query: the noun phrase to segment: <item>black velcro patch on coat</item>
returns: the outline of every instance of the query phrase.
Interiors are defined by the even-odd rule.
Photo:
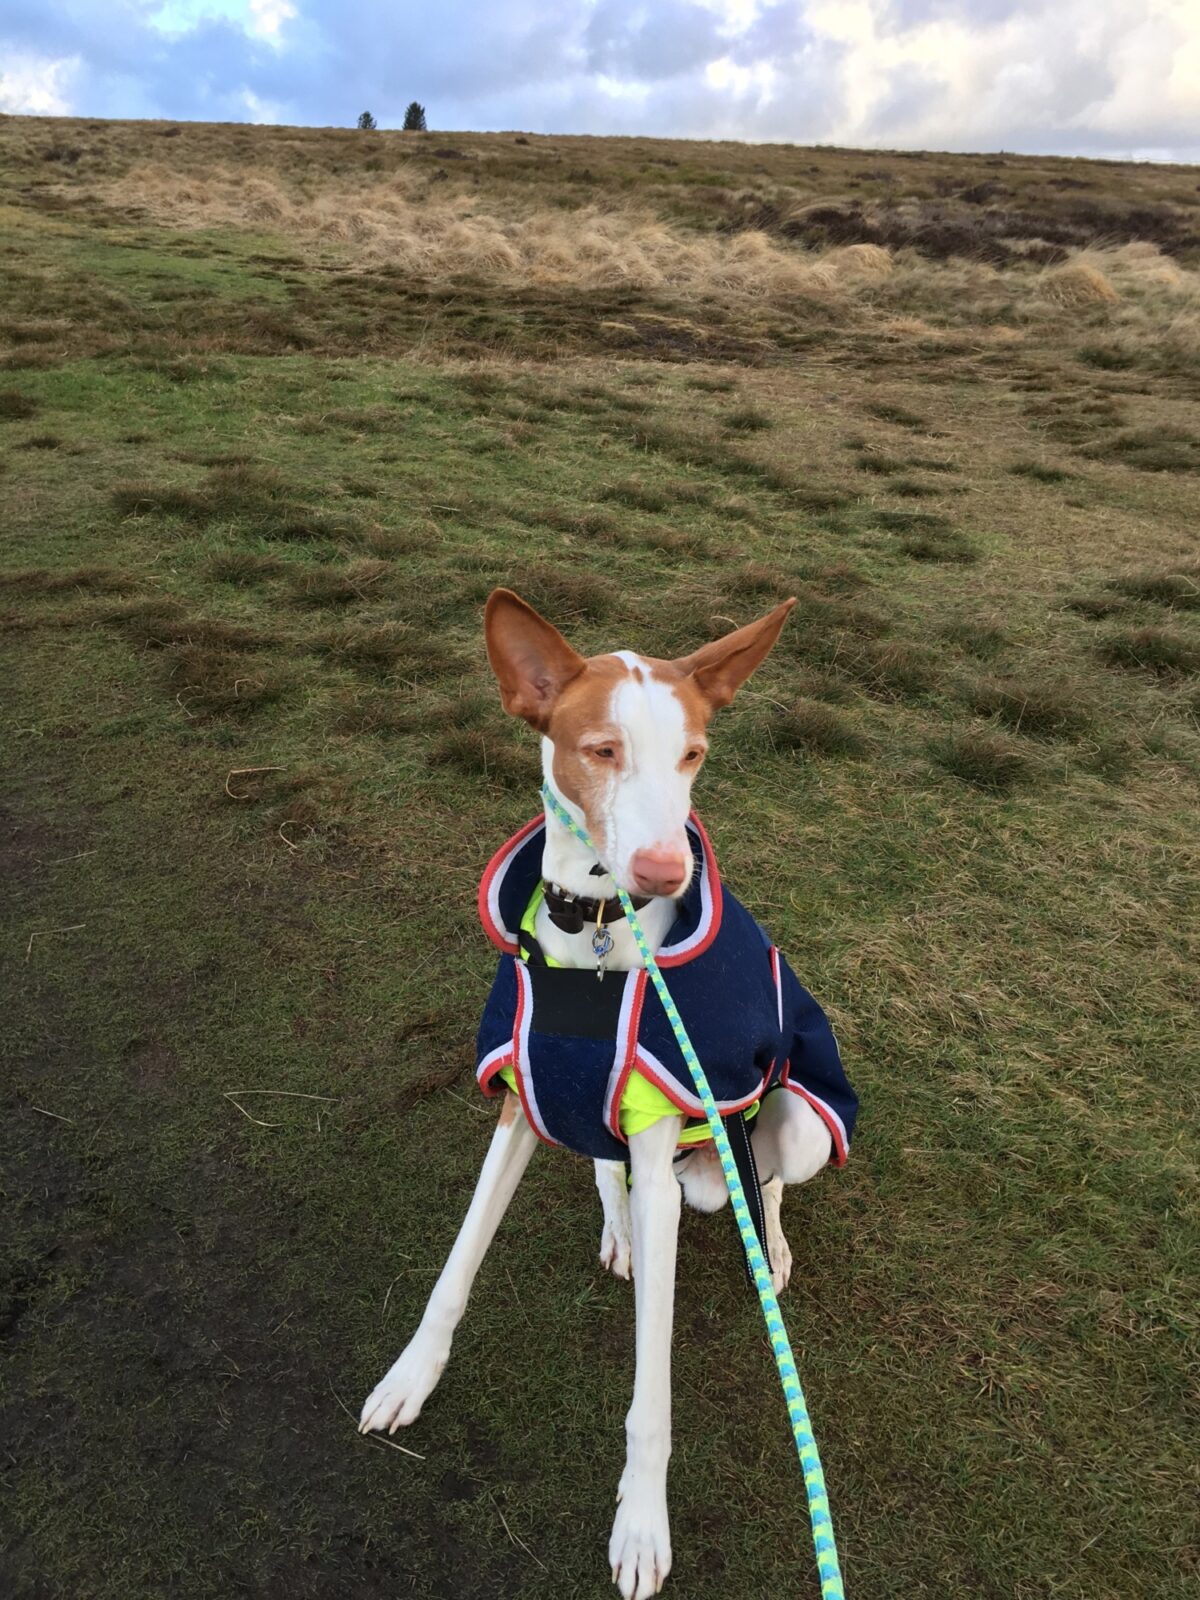
[[[555,968],[531,964],[528,968],[533,994],[532,1031],[546,1035],[615,1040],[627,976],[624,972],[609,973],[603,981],[598,981],[594,970]]]

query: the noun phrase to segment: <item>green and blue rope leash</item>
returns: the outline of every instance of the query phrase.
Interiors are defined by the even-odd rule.
[[[705,1074],[639,922],[628,893],[618,884],[618,893],[628,924],[674,1033],[700,1099],[728,1186],[732,1207],[760,1303],[784,1393],[786,1404],[803,1475],[823,1600],[844,1600],[844,1591],[822,1467],[798,1373],[769,1272],[754,1227],[724,1125]],[[567,811],[547,784],[541,792],[548,811],[592,852],[596,850],[586,832]]]

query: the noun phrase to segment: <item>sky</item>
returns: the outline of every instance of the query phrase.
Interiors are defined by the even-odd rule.
[[[431,129],[642,135],[892,148],[983,150],[1200,162],[1200,0],[440,0],[434,5],[398,0],[0,0],[0,112],[349,126],[368,108],[382,127],[400,126],[409,100],[423,102]]]

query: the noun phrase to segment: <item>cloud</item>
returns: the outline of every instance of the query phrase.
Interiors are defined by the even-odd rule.
[[[396,125],[414,96],[428,106],[432,126],[784,140],[882,146],[1130,154],[1151,149],[1183,160],[1200,156],[1200,15],[1193,0],[930,0],[442,0],[437,8],[390,0],[63,0],[6,0],[0,31],[0,108],[92,115],[287,121],[348,125],[368,105],[383,126]]]
[[[81,65],[78,58],[67,57],[55,59],[41,55],[5,52],[4,64],[0,71],[0,113],[51,116],[69,114],[71,107],[70,93],[72,80]]]
[[[249,0],[252,32],[273,42],[282,44],[281,33],[284,24],[297,16],[297,8],[287,0]]]

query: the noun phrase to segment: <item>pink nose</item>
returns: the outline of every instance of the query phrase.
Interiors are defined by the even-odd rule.
[[[638,850],[632,857],[631,870],[635,885],[639,892],[653,896],[668,896],[677,892],[685,881],[688,864],[686,858],[677,850]]]

